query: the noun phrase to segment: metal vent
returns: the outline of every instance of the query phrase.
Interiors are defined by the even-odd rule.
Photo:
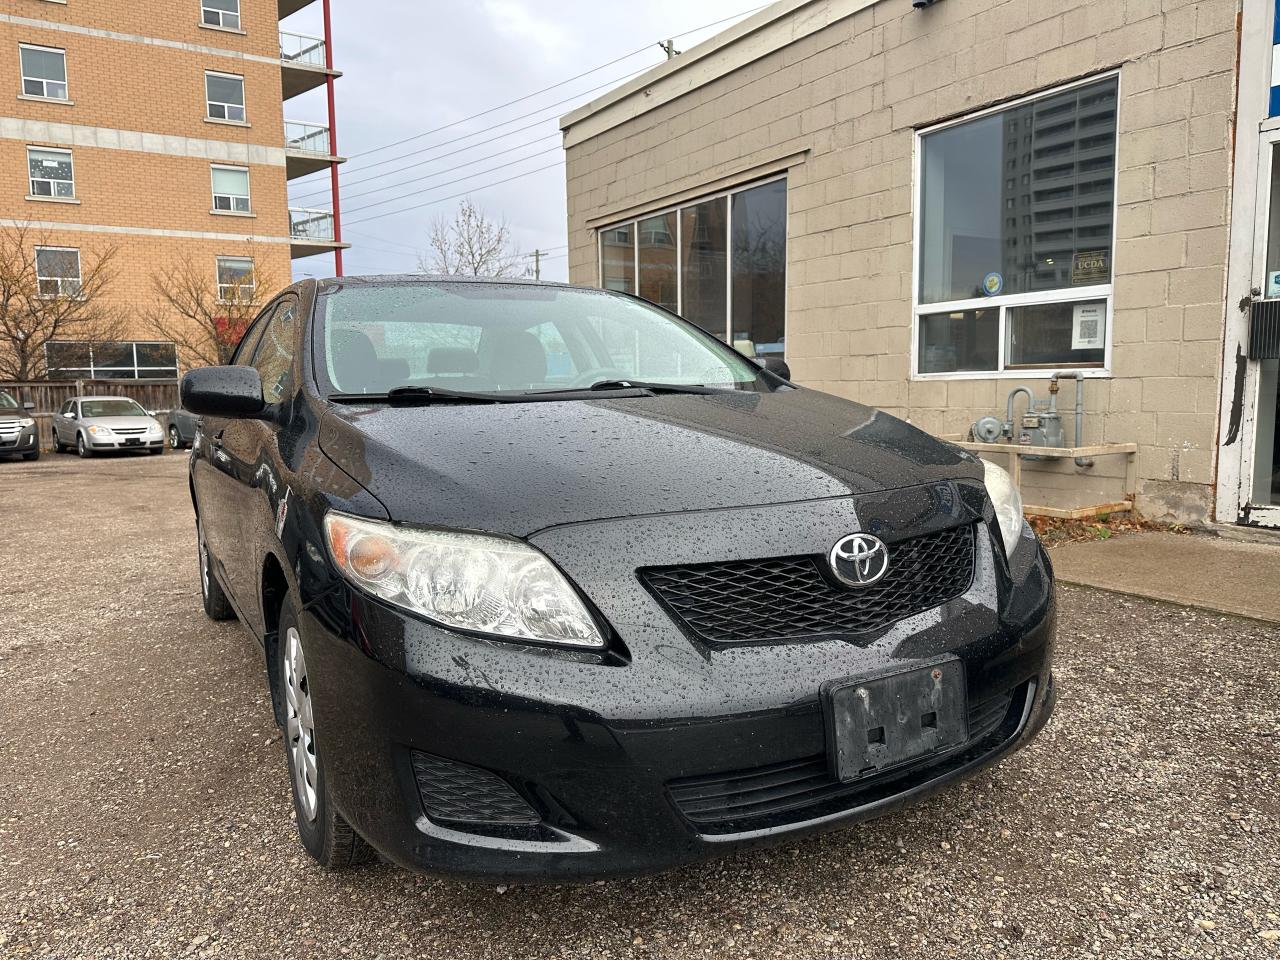
[[[639,572],[643,583],[663,602],[682,625],[703,640],[721,643],[756,642],[866,633],[937,606],[966,592],[972,580],[975,561],[973,526],[964,526],[889,544],[890,569],[879,582],[856,590],[836,584],[821,571],[825,558],[809,556],[764,559],[646,569]]]
[[[1257,300],[1251,304],[1250,330],[1248,348],[1248,358],[1253,360],[1280,359],[1280,300]]]

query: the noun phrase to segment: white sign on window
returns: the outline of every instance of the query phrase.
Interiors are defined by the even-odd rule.
[[[1105,320],[1105,303],[1090,303],[1074,305],[1072,332],[1072,350],[1092,350],[1104,347],[1103,339]]]

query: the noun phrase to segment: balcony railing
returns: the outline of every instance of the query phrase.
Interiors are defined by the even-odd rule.
[[[334,241],[334,220],[332,212],[323,210],[289,208],[291,237],[296,240]]]
[[[281,31],[279,35],[280,39],[280,58],[286,63],[312,67],[326,67],[325,42],[323,38]]]
[[[286,148],[290,150],[310,152],[323,156],[331,154],[329,128],[323,125],[303,122],[285,121],[284,125]]]

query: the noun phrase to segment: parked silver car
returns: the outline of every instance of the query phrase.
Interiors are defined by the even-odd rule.
[[[166,437],[161,424],[134,400],[123,397],[98,396],[94,397],[74,397],[66,401],[53,420],[53,444],[57,452],[73,447],[81,457],[87,458],[98,452],[113,450],[146,450],[154,454],[163,453]]]

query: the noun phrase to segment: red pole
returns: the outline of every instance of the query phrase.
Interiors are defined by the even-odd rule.
[[[342,239],[339,186],[338,163],[330,163],[331,181],[331,195],[335,241],[341,243]],[[331,155],[337,156],[338,150],[335,111],[334,79],[331,73],[326,78],[329,134],[330,142],[329,146]],[[330,0],[323,0],[323,14],[326,69],[333,71],[333,51],[330,6]],[[343,277],[343,251],[339,247],[335,251],[335,276]]]

